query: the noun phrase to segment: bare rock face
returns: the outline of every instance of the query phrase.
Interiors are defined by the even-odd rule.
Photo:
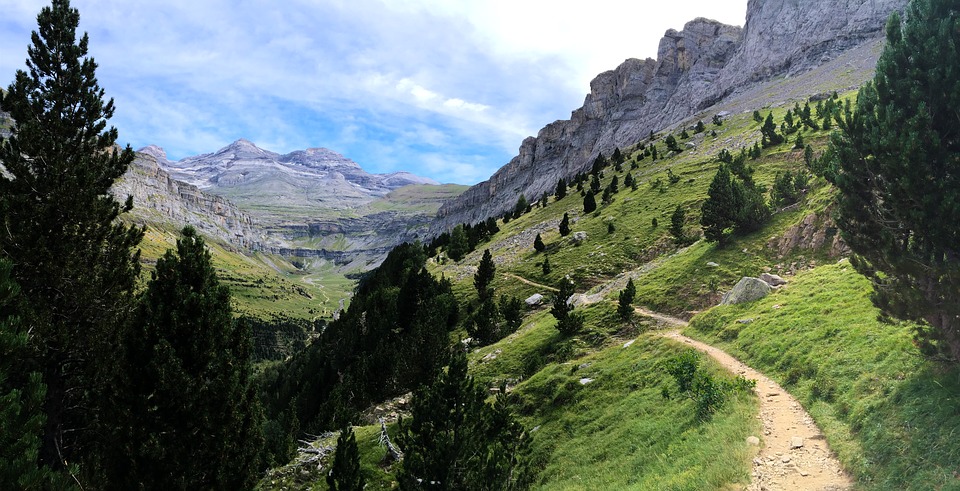
[[[158,161],[167,159],[163,149],[151,145],[138,152],[136,158],[125,174],[114,185],[111,191],[120,201],[125,200],[127,196],[132,196],[134,201],[133,215],[139,222],[152,222],[158,219],[184,225],[192,225],[201,232],[221,239],[243,249],[258,250],[263,247],[264,232],[252,217],[224,198],[204,192],[195,186],[175,179],[159,165]]]
[[[628,59],[614,70],[602,73],[594,79],[582,107],[572,112],[570,119],[551,123],[521,143],[518,155],[492,176],[441,207],[430,233],[438,234],[460,223],[474,223],[491,216],[499,216],[512,207],[521,193],[530,201],[552,192],[560,178],[568,178],[587,169],[598,154],[610,155],[614,148],[630,147],[642,141],[652,131],[657,132],[777,76],[797,74],[819,66],[851,48],[874,42],[882,36],[886,18],[895,10],[902,10],[908,0],[749,0],[745,27],[728,26],[715,21],[699,18],[687,23],[681,31],[668,30],[660,42],[657,60]]]

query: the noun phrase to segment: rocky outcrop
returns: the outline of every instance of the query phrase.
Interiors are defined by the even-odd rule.
[[[138,153],[135,160],[124,175],[113,186],[112,193],[121,201],[132,195],[134,203],[133,215],[138,222],[156,224],[160,222],[173,223],[177,226],[192,225],[201,232],[247,250],[257,250],[263,247],[264,233],[252,217],[224,198],[204,192],[195,186],[175,179],[158,165],[158,156],[164,157],[162,149],[152,147]]]
[[[758,278],[748,277],[743,277],[734,287],[733,289],[725,294],[721,300],[720,305],[735,305],[755,301],[765,297],[772,291],[772,287],[767,283]]]
[[[724,25],[715,21],[699,18],[687,23],[681,31],[668,30],[660,42],[657,60],[629,59],[614,70],[602,73],[594,79],[582,107],[572,112],[570,119],[557,121],[546,126],[536,136],[523,140],[517,156],[492,176],[441,207],[431,232],[437,234],[460,223],[475,223],[490,216],[498,216],[512,207],[521,193],[530,201],[552,192],[561,177],[568,178],[587,169],[598,154],[608,155],[616,148],[632,147],[650,134],[671,126],[774,77],[799,73],[817,66],[850,48],[877,40],[890,13],[905,6],[906,0],[749,0],[745,28]]]

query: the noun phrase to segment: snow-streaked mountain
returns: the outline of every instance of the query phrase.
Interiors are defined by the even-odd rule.
[[[139,150],[157,158],[160,165],[176,179],[195,185],[201,189],[225,196],[241,205],[278,207],[293,210],[320,207],[328,209],[351,209],[368,203],[398,188],[412,184],[440,184],[430,179],[403,172],[384,174],[372,174],[365,171],[355,162],[333,151],[323,148],[312,148],[281,155],[258,147],[248,140],[241,139],[215,152],[186,158],[179,161],[170,161],[159,147],[152,146]]]

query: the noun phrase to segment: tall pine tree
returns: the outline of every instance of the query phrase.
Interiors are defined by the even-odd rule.
[[[106,101],[95,75],[97,65],[88,55],[88,38],[85,33],[77,42],[78,13],[67,0],[53,0],[52,5],[41,10],[28,52],[27,71],[19,70],[0,105],[14,120],[10,137],[0,142],[0,163],[7,171],[0,174],[0,253],[14,264],[12,274],[22,290],[21,313],[25,328],[30,331],[30,359],[21,364],[28,371],[39,371],[47,387],[45,403],[46,419],[41,438],[40,461],[52,467],[64,469],[68,463],[84,463],[81,481],[93,481],[99,453],[111,444],[103,439],[113,425],[104,412],[113,405],[111,388],[107,382],[120,368],[113,363],[139,269],[139,251],[134,251],[143,236],[142,229],[120,223],[116,218],[133,206],[129,198],[123,207],[107,192],[134,159],[132,148],[116,149],[117,130],[106,126],[114,111],[113,100]]]
[[[960,362],[960,247],[960,121],[956,118],[960,99],[960,10],[956,0],[913,0],[908,6],[905,23],[895,13],[887,24],[887,44],[878,62],[874,80],[863,87],[858,94],[856,112],[847,109],[838,122],[841,130],[832,135],[825,176],[840,189],[838,220],[844,238],[856,254],[854,265],[874,283],[873,302],[887,315],[920,323],[919,341],[928,354]]]
[[[354,432],[348,423],[342,430],[338,439],[333,464],[326,479],[330,491],[362,491],[365,486],[365,480],[361,472],[359,453]]]
[[[261,411],[251,381],[251,337],[248,327],[232,318],[229,288],[219,283],[203,240],[192,227],[186,227],[177,243],[177,254],[169,250],[159,260],[139,304],[134,328],[127,343],[130,374],[121,390],[126,396],[126,433],[121,436],[116,459],[130,464],[119,470],[114,482],[125,489],[156,487],[171,489],[239,489],[252,487],[257,477]]]

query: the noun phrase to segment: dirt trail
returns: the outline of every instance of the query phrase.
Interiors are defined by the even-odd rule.
[[[758,455],[753,462],[752,482],[746,489],[752,491],[804,491],[808,490],[827,491],[847,490],[852,488],[854,482],[845,472],[829,448],[823,435],[810,416],[795,399],[775,382],[719,349],[684,336],[675,330],[663,332],[663,336],[689,345],[709,355],[732,372],[757,381],[756,392],[760,400],[760,417],[762,424],[761,446]],[[686,322],[664,316],[654,316],[660,318],[672,319],[674,325],[685,326]]]
[[[554,292],[558,292],[559,290],[553,287],[537,283],[526,279],[520,276],[510,273],[504,273],[503,276],[509,278],[517,280],[528,285]]]

